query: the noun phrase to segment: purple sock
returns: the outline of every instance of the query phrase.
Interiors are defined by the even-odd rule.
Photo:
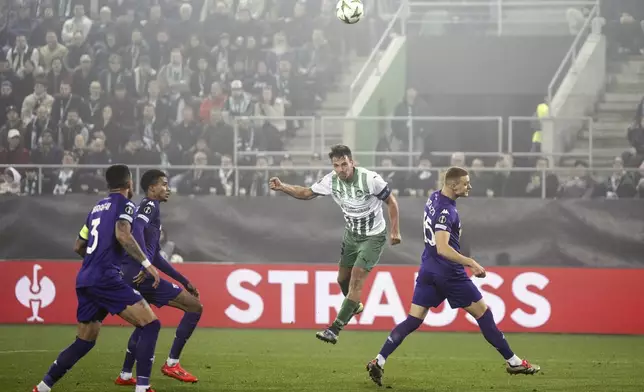
[[[477,321],[482,332],[486,340],[499,351],[503,358],[507,360],[514,356],[514,354],[510,348],[502,332],[497,327],[490,309],[488,308],[484,314]]]
[[[417,318],[410,315],[408,315],[407,319],[402,322],[395,327],[391,332],[381,350],[379,354],[386,359],[389,355],[393,353],[396,349],[403,341],[406,337],[421,326],[423,320]]]
[[[186,312],[177,328],[174,341],[170,351],[169,358],[178,360],[185,345],[195,329],[201,317],[202,312]]]
[[[130,339],[129,339],[127,348],[125,358],[122,369],[122,372],[127,373],[131,373],[135,363],[137,350],[136,350],[138,342],[140,337],[140,333],[141,329],[136,328],[131,335]]]
[[[136,363],[137,385],[145,386],[150,385],[150,377],[154,356],[155,348],[161,325],[159,320],[155,320],[141,328],[140,329],[140,336],[136,350]]]
[[[51,388],[54,384],[64,376],[68,370],[69,370],[94,347],[96,341],[86,341],[77,337],[75,341],[68,347],[60,353],[56,360],[51,366],[43,379],[44,383]]]

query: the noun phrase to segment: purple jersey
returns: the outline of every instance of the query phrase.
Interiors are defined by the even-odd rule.
[[[115,228],[117,220],[124,220],[132,223],[135,210],[135,205],[128,199],[120,193],[112,193],[97,203],[87,217],[85,225],[79,234],[80,238],[87,242],[86,254],[76,280],[76,288],[92,286],[120,278],[120,265],[125,251],[116,239]]]
[[[450,233],[449,245],[458,252],[460,253],[459,237],[460,238],[461,225],[455,201],[443,195],[440,191],[435,191],[428,199],[424,209],[424,215],[423,220],[425,248],[422,257],[422,261],[420,272],[433,274],[449,278],[468,278],[463,265],[450,261],[439,255],[436,247],[435,234],[438,231],[446,231]]]
[[[154,260],[160,248],[159,242],[162,228],[160,219],[159,202],[144,197],[140,203],[136,211],[134,221],[132,225],[132,233],[137,242],[146,255],[149,260]],[[125,280],[129,282],[140,272],[142,268],[140,262],[136,261],[130,255],[125,255],[123,262],[123,269]]]

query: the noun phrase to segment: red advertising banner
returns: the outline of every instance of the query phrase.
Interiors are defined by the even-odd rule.
[[[472,279],[482,292],[501,329],[507,332],[532,332],[623,334],[644,334],[644,314],[637,311],[642,293],[640,286],[644,278],[644,270],[498,267],[489,269],[486,279]],[[204,306],[204,314],[199,325],[203,327],[265,328],[288,328],[309,329],[325,327],[333,321],[343,299],[336,281],[335,266],[287,265],[228,265],[196,263],[174,265],[199,288]],[[23,261],[0,262],[1,285],[0,324],[14,323],[76,324],[75,276],[81,264],[76,262]],[[379,266],[372,273],[363,290],[364,312],[351,321],[350,329],[375,330],[389,330],[405,318],[412,296],[417,268],[410,266],[399,267]],[[444,304],[429,313],[422,328],[426,330],[457,331],[472,331],[478,329],[476,322],[462,310],[455,310]],[[182,314],[179,310],[167,308],[156,310],[163,326],[176,326]],[[108,317],[106,324],[115,325],[124,324],[118,317]]]

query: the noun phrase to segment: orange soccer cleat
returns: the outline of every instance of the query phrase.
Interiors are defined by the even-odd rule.
[[[165,362],[161,369],[162,373],[167,376],[178,380],[183,382],[190,383],[194,383],[198,382],[198,378],[194,376],[182,368],[178,362],[176,365],[170,366]]]
[[[126,380],[126,379],[121,378],[120,374],[119,376],[115,381],[114,383],[117,385],[122,386],[135,386],[136,384],[136,379],[133,377],[130,378]]]

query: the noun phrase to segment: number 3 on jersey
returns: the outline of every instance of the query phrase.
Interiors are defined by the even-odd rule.
[[[436,247],[435,234],[432,226],[432,222],[426,211],[424,213],[423,225],[424,227],[424,242],[429,245],[433,247]]]
[[[99,242],[98,233],[98,227],[100,224],[100,218],[96,218],[91,221],[90,239],[91,245],[87,247],[86,252],[86,254],[91,254],[95,251],[98,246],[98,240]]]

